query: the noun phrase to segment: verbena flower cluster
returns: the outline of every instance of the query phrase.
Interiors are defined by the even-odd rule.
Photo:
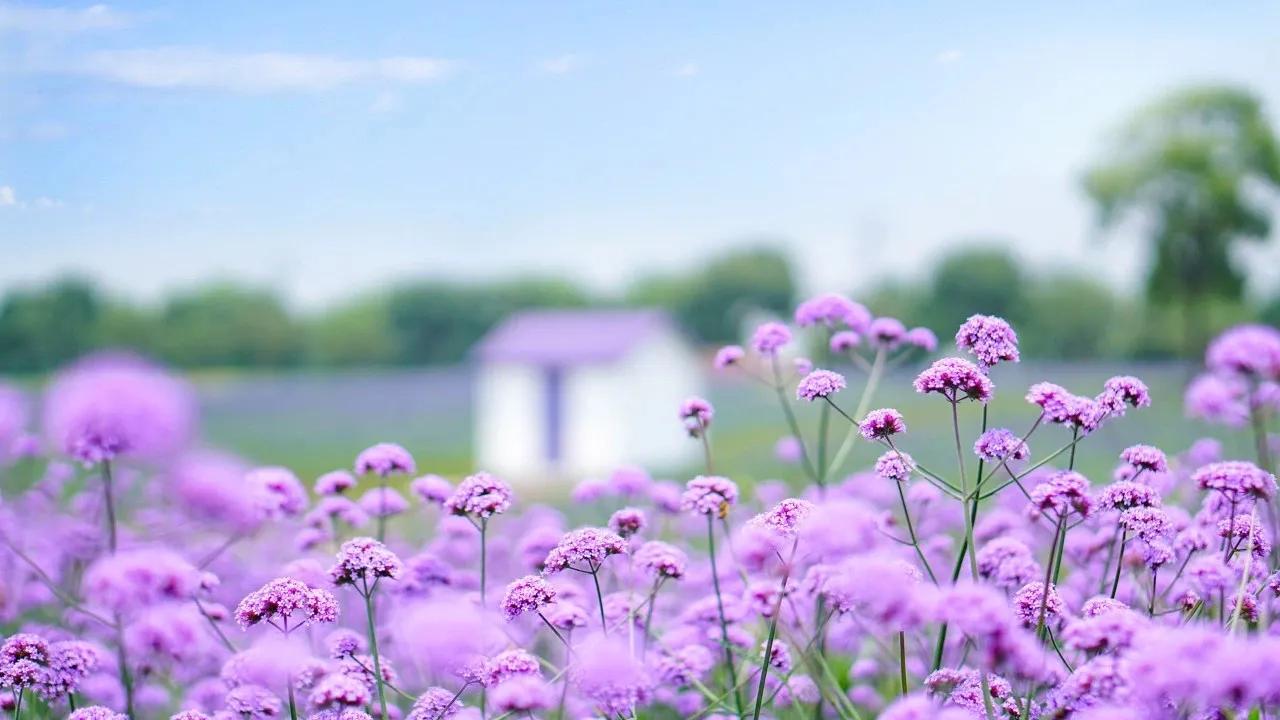
[[[293,717],[317,720],[867,718],[895,720],[1189,718],[1271,718],[1280,706],[1280,573],[1274,423],[1280,404],[1280,332],[1261,326],[1236,327],[1215,340],[1182,401],[1188,413],[1241,435],[1179,448],[1140,443],[1144,407],[1176,405],[1133,376],[1116,376],[1080,395],[1048,380],[1008,390],[1007,364],[1020,361],[1017,332],[1002,318],[975,314],[956,331],[954,353],[931,359],[938,337],[829,293],[800,304],[791,325],[772,321],[714,355],[714,369],[761,383],[785,433],[775,448],[783,481],[725,477],[713,403],[697,396],[672,409],[669,431],[686,430],[706,463],[676,482],[632,466],[578,483],[562,506],[532,503],[503,479],[482,471],[456,481],[420,471],[406,447],[383,442],[356,454],[351,466],[302,481],[285,467],[256,467],[195,445],[198,422],[186,383],[158,366],[122,356],[89,357],[54,378],[40,404],[15,388],[0,385],[0,627],[0,711],[20,718],[224,720]],[[915,375],[913,408],[872,408],[884,383],[908,383],[890,367]],[[1109,477],[1086,477],[1080,459],[1113,463]],[[998,391],[1012,394],[1013,404],[991,403]]]

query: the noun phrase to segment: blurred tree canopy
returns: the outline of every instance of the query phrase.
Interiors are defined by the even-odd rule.
[[[1097,206],[1100,226],[1108,229],[1131,215],[1140,219],[1153,247],[1145,294],[1154,304],[1179,306],[1182,317],[1183,351],[1189,356],[1197,355],[1208,338],[1205,304],[1211,297],[1237,301],[1242,297],[1245,277],[1231,253],[1238,240],[1267,240],[1270,228],[1269,210],[1259,196],[1262,189],[1280,189],[1280,154],[1274,133],[1256,96],[1238,88],[1208,86],[1181,90],[1139,111],[1121,131],[1106,159],[1085,175],[1084,188]]]

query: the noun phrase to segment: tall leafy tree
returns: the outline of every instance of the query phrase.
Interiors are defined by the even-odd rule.
[[[1280,158],[1276,138],[1259,100],[1247,91],[1232,87],[1209,86],[1180,90],[1139,111],[1121,130],[1106,158],[1087,173],[1083,186],[1098,208],[1100,226],[1109,229],[1129,217],[1136,217],[1153,245],[1145,293],[1153,303],[1179,306],[1182,316],[1184,348],[1188,355],[1196,355],[1206,339],[1205,306],[1213,298],[1239,300],[1246,278],[1231,249],[1241,240],[1265,241],[1271,228],[1266,201],[1259,196],[1280,187]]]

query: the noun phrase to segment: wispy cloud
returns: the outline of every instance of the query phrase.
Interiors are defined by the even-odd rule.
[[[16,193],[12,186],[4,185],[0,185],[0,208],[7,207],[12,207],[17,205],[17,198]]]
[[[582,64],[582,60],[578,55],[572,54],[566,54],[557,57],[541,60],[537,65],[538,69],[543,73],[555,75],[563,75],[574,71],[580,68]]]
[[[9,185],[0,185],[0,211],[7,209],[16,209],[20,210],[29,208],[44,209],[59,208],[65,205],[63,201],[47,197],[37,197],[29,203],[20,199],[14,187]]]
[[[101,3],[82,8],[60,7],[40,7],[0,3],[0,33],[21,33],[55,35],[66,35],[125,27],[130,24],[129,17]]]
[[[271,52],[238,54],[186,47],[165,47],[145,49],[102,51],[90,54],[64,70],[114,83],[151,89],[206,89],[248,93],[265,93],[283,91],[320,91],[356,83],[379,82],[418,84],[436,81],[448,74],[453,63],[439,58],[407,56],[370,59],[353,59],[331,56]]]
[[[675,68],[673,74],[678,77],[692,77],[700,74],[701,69],[697,63],[691,62],[687,62]]]
[[[948,49],[938,53],[935,57],[935,61],[941,65],[947,65],[956,63],[963,58],[963,53],[955,49]]]

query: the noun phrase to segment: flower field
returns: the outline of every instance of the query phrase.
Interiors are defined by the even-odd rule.
[[[790,323],[768,322],[710,359],[714,393],[670,409],[704,459],[697,468],[621,468],[563,491],[521,488],[482,470],[466,473],[466,395],[453,372],[353,378],[338,389],[322,375],[274,384],[263,379],[185,378],[133,356],[93,355],[57,373],[36,403],[0,385],[0,631],[0,707],[15,718],[227,720],[257,718],[562,719],[963,718],[1270,718],[1280,712],[1280,639],[1273,631],[1280,577],[1272,544],[1277,527],[1275,416],[1280,409],[1280,331],[1240,325],[1215,338],[1194,378],[1175,365],[1119,369],[1021,364],[1016,329],[998,317],[975,315],[943,340],[835,294],[802,302]],[[256,457],[254,466],[206,441]],[[316,402],[317,392],[339,392],[342,402]]]

